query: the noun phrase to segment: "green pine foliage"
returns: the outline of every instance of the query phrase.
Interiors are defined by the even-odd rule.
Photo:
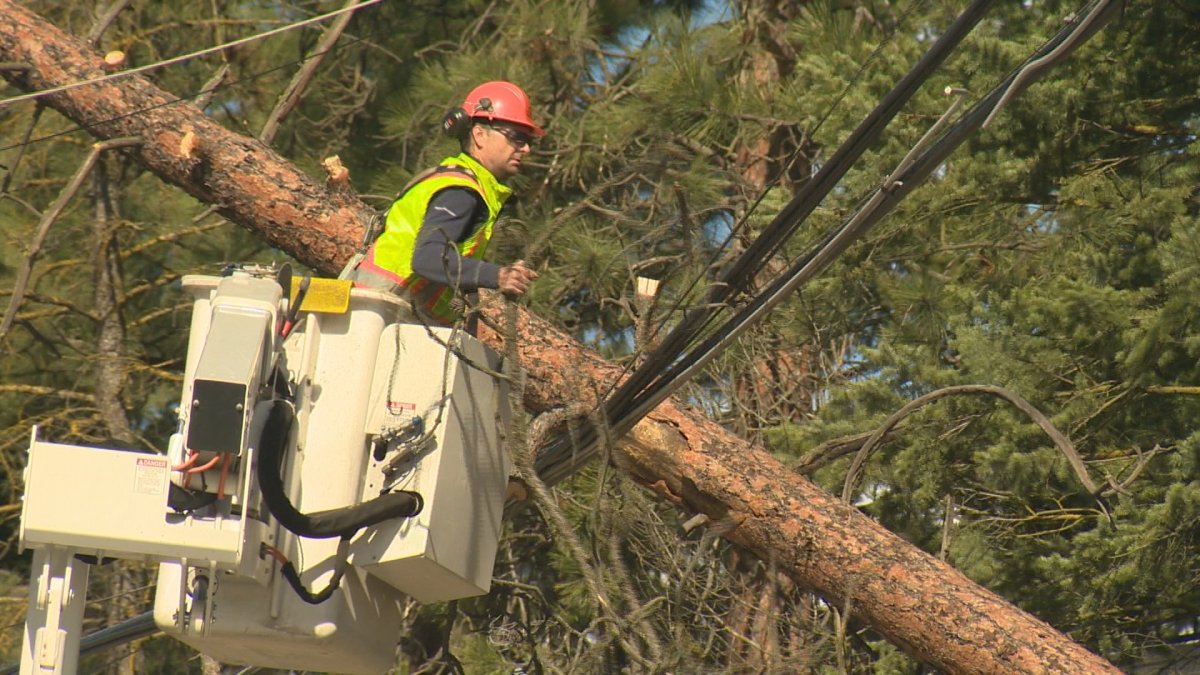
[[[875,232],[841,263],[876,270],[870,281],[877,325],[860,336],[859,365],[870,376],[833,391],[817,419],[801,429],[782,429],[771,437],[781,449],[872,428],[906,400],[955,384],[999,384],[1027,399],[1073,440],[1098,484],[1110,478],[1125,489],[1108,497],[1111,521],[1092,499],[1049,438],[1021,412],[1001,400],[975,396],[944,399],[909,416],[870,460],[859,494],[865,509],[912,541],[937,553],[947,524],[946,497],[952,498],[949,560],[965,572],[1122,664],[1165,645],[1194,639],[1196,522],[1194,510],[1195,329],[1188,286],[1194,277],[1195,204],[1196,50],[1181,43],[1189,17],[1184,8],[1137,8],[1011,105]],[[1032,46],[1034,4],[1033,11],[1014,11],[948,67],[975,91]],[[817,478],[840,492],[845,462],[819,470]]]
[[[1193,305],[1200,283],[1196,141],[1200,60],[1194,34],[1198,16],[1189,3],[1131,3],[1118,20],[1009,105],[891,215],[727,352],[685,396],[793,462],[823,443],[870,431],[907,402],[946,387],[979,383],[1004,387],[1043,412],[1074,444],[1096,484],[1120,484],[1098,503],[1042,429],[1005,399],[979,394],[945,397],[908,415],[869,457],[852,498],[883,524],[1123,666],[1197,638],[1200,442],[1200,328]],[[353,23],[273,142],[276,149],[316,176],[321,158],[339,153],[364,199],[382,207],[411,177],[458,147],[437,132],[442,117],[474,83],[503,77],[525,86],[548,133],[536,146],[490,253],[494,260],[528,259],[542,273],[529,300],[534,310],[617,360],[636,357],[635,324],[668,329],[704,292],[731,254],[751,241],[959,12],[961,2],[756,2],[437,2],[382,3]],[[706,528],[684,532],[682,515],[607,470],[597,467],[556,488],[557,503],[574,525],[613,609],[606,615],[582,577],[585,567],[530,508],[510,518],[490,596],[415,610],[396,672],[426,672],[458,662],[465,672],[641,672],[654,640],[662,669],[677,672],[921,672],[911,659],[853,620],[839,631],[839,610],[740,559]],[[217,271],[226,261],[283,261],[243,231],[203,213],[204,206],[118,158],[106,165],[114,197],[124,326],[122,406],[143,447],[160,448],[171,430],[188,313],[177,287],[182,274]],[[51,229],[0,360],[0,450],[7,459],[0,497],[18,502],[20,457],[32,423],[60,442],[107,442],[111,430],[94,402],[97,321],[91,316],[95,198],[85,187]],[[943,87],[963,87],[970,105],[1020,63],[1077,5],[1050,0],[998,4],[782,251],[773,270],[805,252],[852,213],[950,103]],[[322,11],[328,5],[328,3],[135,3],[106,34],[101,47],[127,50],[134,66],[223,42]],[[90,149],[81,131],[29,144],[18,163],[15,149],[35,113],[29,104],[0,111],[0,221],[5,223],[0,275],[10,287],[39,218]],[[234,130],[256,135],[319,31],[313,28],[153,74],[151,79],[184,99],[193,96],[223,62],[232,72],[205,111]],[[85,34],[103,3],[31,3],[31,7],[75,34]],[[774,660],[756,660],[753,605],[767,590],[773,599]],[[850,458],[834,455],[803,464],[830,492],[841,494]],[[142,658],[143,673],[197,666],[183,652],[153,646]],[[662,280],[660,295],[648,312],[632,298],[638,275]],[[73,128],[48,110],[36,121],[35,139]],[[755,409],[749,385],[778,386],[771,409]],[[10,546],[2,565],[23,579],[26,563]],[[770,381],[780,362],[803,369],[786,383]],[[16,520],[0,522],[11,543]]]

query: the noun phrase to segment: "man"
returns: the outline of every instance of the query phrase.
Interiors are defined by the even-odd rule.
[[[399,292],[411,301],[418,315],[444,325],[451,325],[461,316],[461,304],[455,298],[485,288],[497,289],[511,296],[523,295],[538,274],[520,261],[504,267],[482,260],[501,209],[512,192],[503,182],[517,174],[533,140],[545,133],[532,119],[529,99],[523,90],[510,82],[494,81],[481,84],[468,94],[461,107],[450,110],[443,122],[443,129],[460,140],[462,153],[444,159],[439,165],[415,177],[389,209],[383,233],[374,241],[350,277],[357,286]]]

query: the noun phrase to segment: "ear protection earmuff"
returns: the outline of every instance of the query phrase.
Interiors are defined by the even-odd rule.
[[[464,108],[456,106],[449,111],[443,118],[442,127],[444,132],[460,141],[464,139],[469,132],[471,125],[470,120],[472,116]],[[475,104],[473,113],[483,112],[488,113],[494,113],[494,105],[489,98],[484,97],[479,99]]]
[[[443,132],[454,138],[461,140],[465,137],[468,132],[471,125],[469,116],[463,108],[459,107],[454,107],[443,117],[442,126]]]

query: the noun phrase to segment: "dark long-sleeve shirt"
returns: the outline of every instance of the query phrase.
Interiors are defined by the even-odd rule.
[[[499,265],[472,258],[464,258],[458,252],[456,245],[466,240],[486,218],[488,209],[478,194],[468,188],[450,187],[435,194],[429,203],[415,245],[412,262],[413,271],[431,281],[468,291],[499,286]]]

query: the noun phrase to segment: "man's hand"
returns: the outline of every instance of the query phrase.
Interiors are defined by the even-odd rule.
[[[532,281],[538,277],[537,272],[525,266],[524,261],[517,261],[511,265],[502,267],[499,272],[499,290],[507,295],[519,297],[527,292]]]

